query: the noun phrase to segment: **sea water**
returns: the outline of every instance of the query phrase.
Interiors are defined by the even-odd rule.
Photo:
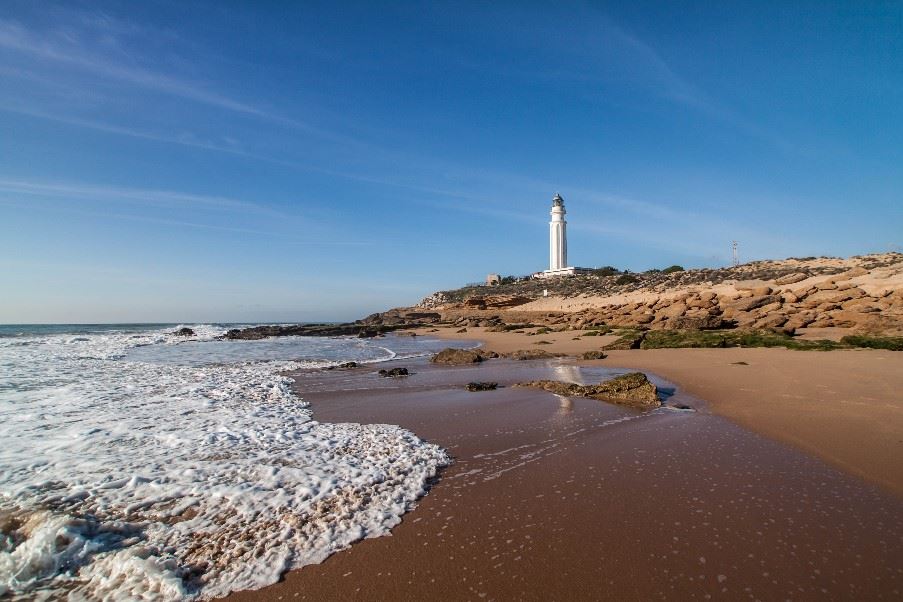
[[[373,362],[432,353],[448,343],[424,337],[389,337],[378,339],[290,337],[250,341],[215,340],[231,325],[190,325],[198,336],[186,338],[171,334],[179,325],[120,325],[116,326],[0,326],[0,597],[94,599],[206,599],[274,583],[285,570],[316,562],[362,538],[386,534],[424,492],[429,479],[450,460],[444,451],[396,425],[318,423],[305,402],[291,392],[285,371],[351,362]]]

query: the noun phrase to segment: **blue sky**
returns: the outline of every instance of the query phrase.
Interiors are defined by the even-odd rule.
[[[612,265],[637,271],[670,265],[717,266],[730,262],[730,240],[739,239],[742,259],[899,251],[903,237],[903,2],[558,3],[462,4],[215,2],[34,3],[6,0],[0,14],[0,322],[348,320],[484,277],[486,273],[523,274],[546,268],[549,200],[559,190],[568,204],[570,263],[583,266]]]

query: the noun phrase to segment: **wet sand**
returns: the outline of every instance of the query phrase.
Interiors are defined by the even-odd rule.
[[[870,480],[903,497],[903,353],[877,350],[796,351],[779,348],[729,348],[725,349],[676,349],[611,351],[608,358],[594,364],[633,368],[653,372],[678,383],[681,389],[705,400],[712,411],[757,432],[792,445],[821,458],[843,470]],[[504,351],[529,348],[535,339],[549,339],[553,344],[541,348],[549,351],[572,354],[581,353],[588,344],[597,349],[610,342],[608,337],[583,337],[574,342],[575,331],[536,336],[471,329],[464,335],[446,329],[437,334],[447,338],[470,337],[478,339],[488,348]]]
[[[750,599],[754,600],[899,599],[903,590],[903,499],[781,443],[762,437],[710,412],[703,403],[679,391],[667,401],[695,405],[697,413],[664,409],[645,413],[592,400],[560,398],[542,391],[506,387],[494,392],[468,393],[460,386],[471,380],[494,380],[504,384],[541,377],[599,380],[606,374],[603,367],[576,368],[569,360],[522,362],[499,360],[468,368],[432,366],[421,360],[396,363],[414,369],[412,377],[380,380],[373,367],[297,374],[296,391],[311,403],[316,420],[396,423],[448,449],[456,460],[390,536],[362,541],[319,564],[288,573],[283,582],[258,591],[233,594],[235,600],[547,600]],[[658,380],[666,396],[674,392],[673,384]]]

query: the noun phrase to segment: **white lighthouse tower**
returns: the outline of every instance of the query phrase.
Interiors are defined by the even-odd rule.
[[[567,268],[567,243],[566,222],[565,218],[566,212],[563,199],[557,192],[553,198],[551,210],[550,233],[550,263],[549,272],[555,272]]]
[[[533,278],[549,278],[561,276],[572,276],[590,273],[589,269],[568,266],[567,241],[567,223],[565,219],[566,212],[563,199],[557,192],[552,200],[550,228],[550,247],[549,251],[550,263],[548,270],[534,274]]]

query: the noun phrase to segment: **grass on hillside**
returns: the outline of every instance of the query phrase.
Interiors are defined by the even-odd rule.
[[[767,331],[713,330],[709,331],[665,330],[647,332],[641,345],[641,349],[676,348],[714,348],[737,347],[784,347],[789,349],[806,350],[830,350],[846,346],[833,341],[825,340],[812,341],[795,339],[789,335]]]
[[[782,347],[795,350],[806,350],[827,351],[836,349],[863,348],[903,351],[903,337],[880,337],[861,335],[844,336],[839,342],[828,340],[801,340],[786,334],[768,331],[728,330],[694,331],[675,330],[671,331],[648,331],[641,344],[641,349],[679,348],[769,347]],[[628,332],[626,336],[635,336],[635,332]]]
[[[855,347],[890,350],[895,351],[903,351],[903,337],[878,337],[862,335],[849,335],[841,338],[841,343],[847,345]]]

